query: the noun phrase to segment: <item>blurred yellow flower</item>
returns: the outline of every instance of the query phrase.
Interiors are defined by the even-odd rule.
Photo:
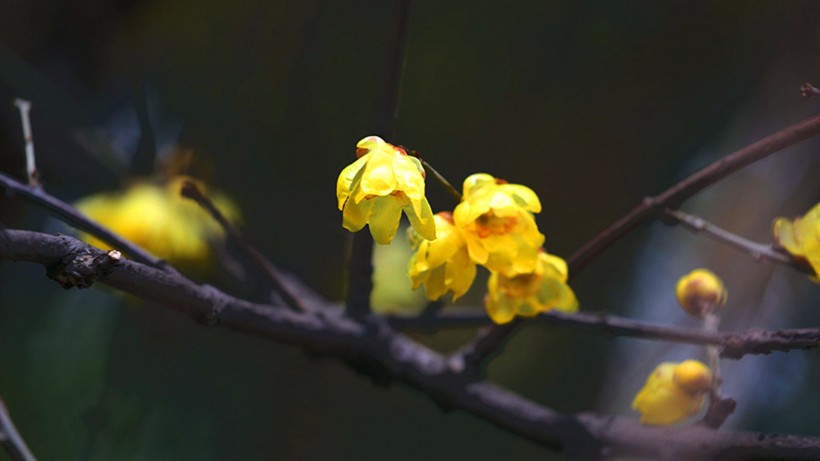
[[[176,265],[190,269],[210,265],[213,255],[213,243],[224,238],[224,231],[211,217],[194,202],[181,196],[180,191],[183,182],[192,178],[184,176],[175,176],[166,183],[161,184],[143,180],[135,183],[123,191],[94,194],[79,200],[75,207],[89,217],[156,256]],[[239,218],[238,207],[224,195],[211,192],[209,197],[220,211],[230,220],[235,222]],[[105,248],[106,244],[92,236],[81,235],[82,239],[94,246]],[[200,189],[205,190],[204,186],[198,182]]]
[[[566,283],[568,276],[568,271],[566,263],[562,258],[549,254],[541,250],[534,271],[509,277],[498,272],[492,271],[488,283],[488,292],[485,298],[485,307],[489,316],[495,323],[502,324],[511,321],[516,315],[530,317],[549,310],[556,309],[566,312],[574,312],[578,310],[578,302],[573,291]]]
[[[539,259],[539,250],[544,241],[544,235],[538,231],[533,214],[541,211],[541,205],[537,196],[530,188],[520,185],[507,183],[488,174],[473,174],[464,181],[462,202],[455,208],[453,215],[455,224],[465,239],[470,256],[475,262],[509,277],[519,274],[533,272]]]
[[[676,286],[676,297],[683,310],[694,317],[702,318],[706,314],[715,310],[727,302],[728,294],[721,279],[711,271],[701,268],[694,270],[685,276],[680,278]]]
[[[434,215],[437,239],[432,241],[422,239],[412,228],[408,229],[408,236],[410,243],[418,248],[408,263],[408,272],[414,290],[424,283],[428,299],[436,300],[446,293],[451,291],[454,301],[464,294],[471,286],[476,274],[476,266],[470,259],[465,242],[453,224],[452,212],[441,212]]]
[[[814,270],[817,276],[815,280],[820,281],[820,203],[818,203],[802,217],[798,217],[793,220],[781,217],[774,221],[773,231],[776,242],[788,251],[793,256],[806,260]]]
[[[388,143],[376,136],[368,136],[357,143],[357,160],[342,170],[338,178],[336,191],[339,210],[343,211],[343,227],[353,232],[360,231],[367,223],[375,241],[380,244],[387,244],[391,242],[397,231],[402,211],[406,214],[413,228],[425,239],[432,240],[436,239],[435,224],[431,208],[425,196],[424,170],[418,159],[408,155],[404,149]]]
[[[638,392],[632,403],[632,407],[641,414],[640,421],[645,424],[654,425],[670,425],[695,415],[699,412],[705,401],[705,397],[712,385],[713,378],[712,373],[708,366],[696,360],[687,360],[680,363],[674,362],[664,362],[658,365],[648,378],[642,389]]]

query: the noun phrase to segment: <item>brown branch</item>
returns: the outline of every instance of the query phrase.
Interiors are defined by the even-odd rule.
[[[790,126],[726,156],[688,177],[656,196],[645,199],[628,213],[593,238],[567,259],[571,276],[577,275],[587,264],[618,240],[645,222],[655,217],[666,208],[676,208],[684,201],[696,193],[748,165],[809,138],[820,134],[820,114]]]
[[[5,449],[12,461],[35,461],[36,459],[29,449],[24,440],[17,430],[9,414],[5,404],[0,398],[0,443]]]
[[[208,285],[198,285],[181,276],[122,259],[105,273],[100,282],[187,315],[204,325],[218,325],[278,342],[297,345],[311,351],[336,356],[369,375],[403,382],[427,394],[443,407],[466,411],[513,433],[578,459],[598,459],[620,456],[699,460],[764,459],[820,459],[820,437],[773,436],[765,434],[714,430],[703,427],[658,428],[641,425],[634,419],[585,413],[576,415],[562,414],[462,372],[462,367],[450,357],[443,356],[413,341],[373,317],[361,324],[324,302],[312,301],[310,312],[297,312],[255,304],[232,297]],[[89,262],[103,260],[105,253],[72,238],[27,231],[1,230],[0,235],[0,259],[31,261],[50,267],[69,261],[85,260]],[[92,266],[85,272],[98,273]]]
[[[297,310],[306,311],[307,307],[290,288],[274,264],[269,260],[258,250],[250,244],[239,229],[225,217],[213,203],[199,188],[193,181],[187,180],[182,183],[181,195],[194,201],[202,208],[209,213],[214,220],[223,228],[228,236],[236,245],[266,276],[271,286],[282,298],[286,305]]]
[[[666,208],[664,212],[665,221],[680,224],[694,232],[701,232],[708,236],[729,246],[744,252],[757,261],[769,261],[785,265],[805,274],[814,275],[814,271],[809,264],[804,261],[799,261],[787,254],[776,250],[770,245],[766,245],[754,242],[737,235],[708,222],[701,218],[681,211]]]
[[[816,348],[820,346],[820,328],[798,329],[769,331],[765,330],[749,330],[733,332],[707,333],[700,329],[683,328],[660,325],[616,316],[587,313],[564,313],[557,310],[538,315],[534,320],[552,325],[558,325],[591,330],[596,333],[612,337],[630,337],[649,340],[657,340],[700,345],[719,345],[720,357],[732,359],[739,359],[746,355],[769,354],[776,351],[787,352],[791,350]],[[438,328],[467,328],[486,327],[492,322],[481,309],[473,308],[460,309],[451,308],[437,315],[417,318],[392,317],[387,320],[394,328],[404,331],[428,330]],[[464,356],[475,351],[466,348],[458,352]]]
[[[644,223],[659,216],[666,208],[676,208],[684,201],[699,191],[754,162],[811,137],[820,134],[820,114],[786,128],[726,156],[693,174],[656,196],[645,198],[641,203],[590,240],[567,259],[570,277],[574,277],[593,260],[617,241]],[[471,360],[480,362],[485,359],[479,353],[489,354],[497,349],[515,332],[521,321],[517,319],[507,324],[491,327],[492,331],[479,333],[473,341],[477,344],[469,345],[467,349],[472,351]]]
[[[127,253],[139,262],[168,271],[176,271],[166,262],[157,258],[139,247],[86,217],[72,206],[49,194],[39,187],[26,185],[0,171],[0,186],[13,195],[17,195],[45,209],[69,225],[94,236],[111,245],[115,248]]]

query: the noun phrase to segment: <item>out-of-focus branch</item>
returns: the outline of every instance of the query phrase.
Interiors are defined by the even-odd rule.
[[[679,224],[694,232],[701,232],[710,237],[746,253],[757,261],[766,260],[777,263],[783,264],[805,274],[814,275],[814,271],[806,262],[797,260],[784,253],[775,250],[771,246],[754,242],[737,235],[708,222],[701,218],[678,210],[664,209],[664,220]]]
[[[641,425],[634,419],[585,413],[576,415],[565,415],[462,372],[462,368],[449,357],[443,356],[394,331],[377,318],[370,317],[363,322],[358,322],[324,302],[312,300],[309,312],[297,312],[255,304],[232,297],[209,285],[197,285],[179,274],[171,273],[126,260],[120,260],[102,273],[92,267],[79,271],[78,266],[104,260],[105,253],[72,238],[27,231],[0,230],[0,260],[20,260],[40,263],[49,268],[52,276],[63,267],[71,266],[76,273],[96,274],[100,282],[185,314],[207,326],[220,325],[277,342],[297,345],[313,352],[336,356],[370,376],[403,382],[427,394],[443,407],[466,411],[520,436],[578,459],[599,459],[620,456],[693,460],[786,459],[820,459],[820,438],[723,431],[695,426],[684,428],[658,428]]]
[[[17,430],[2,399],[0,399],[0,443],[5,449],[12,461],[35,461],[36,459],[29,449],[24,440]]]
[[[25,148],[26,168],[28,179],[28,184],[33,187],[37,187],[41,186],[39,179],[39,172],[36,167],[33,139],[30,120],[31,102],[18,98],[13,101],[20,113],[21,121],[23,132]]]
[[[294,309],[305,311],[307,307],[290,288],[274,264],[253,246],[247,240],[239,229],[229,221],[205,194],[199,188],[193,181],[187,180],[182,184],[181,195],[194,201],[212,216],[215,221],[223,228],[228,236],[236,245],[266,276],[272,287],[282,298],[286,305]]]
[[[40,187],[26,185],[0,171],[0,187],[6,190],[11,195],[17,195],[45,209],[69,225],[101,239],[115,248],[128,254],[136,260],[150,266],[160,268],[167,271],[176,271],[164,261],[153,256],[141,248],[126,240],[85,216],[69,204],[47,193]]]

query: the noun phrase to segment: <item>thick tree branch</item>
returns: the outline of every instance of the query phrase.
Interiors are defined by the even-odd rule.
[[[35,461],[35,458],[31,452],[23,439],[17,430],[2,399],[0,399],[0,443],[5,449],[12,461]]]
[[[592,414],[564,415],[463,372],[463,364],[424,347],[388,327],[381,318],[369,317],[360,323],[344,315],[342,310],[320,301],[312,302],[310,312],[296,312],[279,307],[255,304],[232,297],[208,285],[198,285],[181,276],[127,260],[121,260],[101,273],[92,268],[85,272],[99,275],[101,282],[185,314],[204,325],[220,325],[277,342],[297,345],[310,351],[338,357],[377,380],[403,382],[429,395],[445,408],[460,409],[478,416],[502,428],[578,459],[599,459],[616,456],[637,456],[672,459],[704,460],[753,459],[820,459],[820,437],[771,436],[764,434],[718,431],[702,427],[662,428],[643,426],[633,419]],[[53,274],[68,263],[102,260],[105,253],[70,237],[26,231],[2,230],[0,234],[0,259],[29,261],[43,264]]]

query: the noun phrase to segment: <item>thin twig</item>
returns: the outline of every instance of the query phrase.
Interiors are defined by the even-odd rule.
[[[700,426],[677,428],[659,428],[642,425],[634,419],[588,413],[565,415],[499,387],[460,373],[451,359],[426,348],[389,328],[371,327],[352,321],[338,310],[318,300],[311,301],[311,312],[297,312],[254,304],[234,298],[208,285],[197,285],[178,274],[170,274],[124,259],[99,281],[190,316],[205,325],[222,326],[277,342],[298,345],[312,352],[331,355],[350,363],[365,363],[357,370],[369,374],[382,374],[426,393],[444,408],[463,410],[506,430],[575,459],[599,459],[613,457],[702,460],[779,459],[820,459],[820,438],[715,430]],[[3,230],[0,234],[0,259],[27,260],[50,266],[56,261],[75,260],[77,255],[103,256],[103,252],[71,238],[27,231]]]
[[[40,187],[39,173],[36,167],[32,132],[30,118],[31,102],[18,98],[13,101],[20,113],[25,145],[26,169],[29,185],[33,187]]]
[[[3,445],[7,453],[13,461],[36,461],[36,459],[17,430],[9,414],[5,404],[0,398],[0,445]]]
[[[10,195],[16,194],[45,209],[61,220],[73,227],[94,236],[120,250],[126,253],[135,260],[154,267],[173,272],[177,271],[165,261],[155,257],[143,249],[102,226],[81,213],[72,206],[49,194],[39,187],[28,186],[5,174],[0,171],[0,187],[4,188]]]
[[[700,232],[719,241],[744,252],[757,261],[766,260],[785,265],[805,274],[814,275],[814,271],[807,263],[799,261],[784,253],[777,251],[770,246],[754,242],[737,235],[708,222],[701,218],[681,211],[668,208],[664,210],[665,220],[680,224],[691,231]]]
[[[223,228],[228,236],[237,246],[266,276],[272,287],[282,298],[286,305],[296,310],[305,311],[309,308],[291,291],[278,270],[270,260],[249,243],[240,230],[224,216],[221,212],[193,181],[187,180],[183,183],[180,191],[181,195],[194,201],[202,208],[209,213],[214,220]]]

